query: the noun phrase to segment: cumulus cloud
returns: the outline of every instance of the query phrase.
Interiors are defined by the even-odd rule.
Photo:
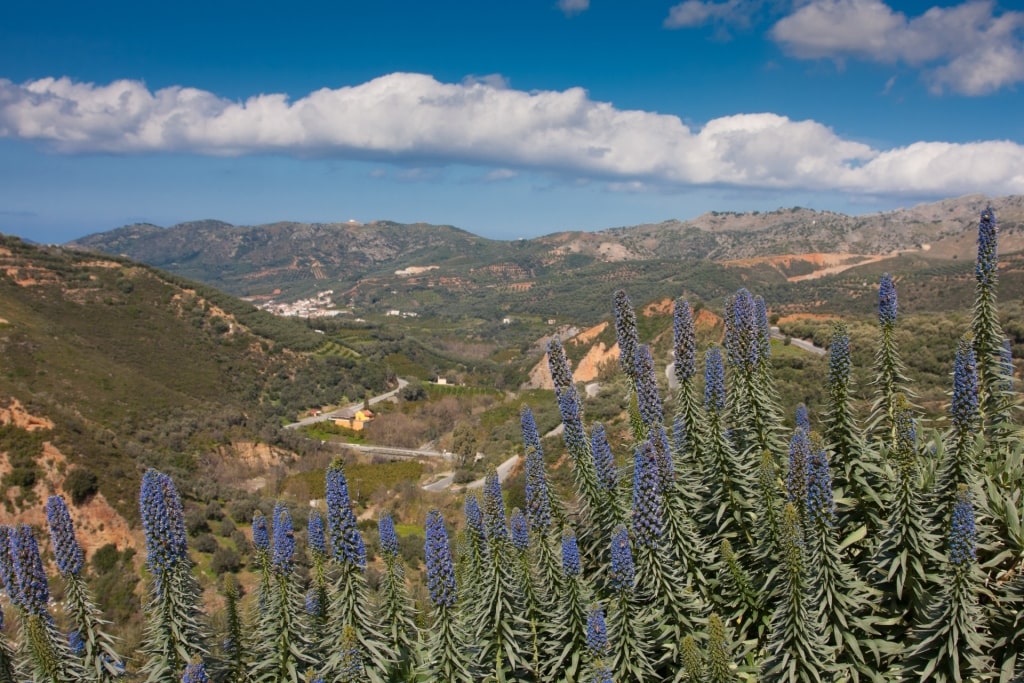
[[[925,68],[925,77],[934,92],[952,91],[968,95],[983,95],[1024,80],[1024,12],[1011,11],[996,15],[992,0],[973,0],[951,7],[932,7],[920,16],[909,17],[879,0],[811,0],[777,22],[770,31],[770,36],[790,54],[799,58],[853,58],[884,63],[902,63]]]
[[[558,8],[567,16],[572,16],[583,12],[589,9],[590,0],[558,0]]]
[[[127,154],[175,151],[211,155],[277,154],[391,161],[440,167],[446,164],[471,164],[500,173],[537,169],[574,178],[599,179],[623,188],[642,184],[680,186],[722,185],[747,188],[819,189],[882,194],[946,195],[985,190],[991,193],[1024,193],[1024,146],[1007,140],[967,143],[921,142],[895,149],[879,149],[840,136],[820,122],[794,120],[768,112],[723,116],[692,129],[676,116],[616,108],[608,102],[593,101],[583,89],[525,92],[475,79],[460,83],[442,83],[427,75],[396,72],[356,86],[319,90],[294,101],[281,94],[262,94],[243,101],[228,100],[206,91],[178,86],[151,91],[140,81],[123,80],[104,85],[49,78],[18,84],[0,79],[0,137],[38,141],[61,153],[101,152]]]

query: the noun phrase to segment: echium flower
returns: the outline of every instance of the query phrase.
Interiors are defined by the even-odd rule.
[[[720,347],[710,347],[705,354],[705,385],[704,402],[706,411],[722,412],[725,408],[726,402],[724,369]]]
[[[11,541],[14,530],[11,526],[0,525],[0,587],[13,599],[15,591],[13,560],[11,553]]]
[[[521,408],[520,413],[520,420],[525,450],[528,453],[531,448],[535,449],[538,453],[542,453],[541,442],[537,426],[532,411],[529,406],[524,404]]]
[[[574,386],[571,386],[558,397],[558,404],[564,427],[563,439],[571,456],[577,458],[586,451],[586,433],[583,423],[579,396]]]
[[[895,324],[897,317],[897,295],[895,285],[892,277],[889,273],[885,273],[881,277],[879,289],[879,304],[878,309],[879,323],[884,327],[890,327]]]
[[[257,510],[253,513],[252,530],[252,534],[253,544],[257,552],[269,552],[270,548],[270,538],[267,520],[261,511]]]
[[[200,662],[187,664],[182,679],[182,683],[209,683],[210,680],[205,670],[204,665]]]
[[[365,680],[365,672],[363,662],[363,654],[355,628],[350,624],[346,624],[342,629],[341,650],[341,662],[337,674],[337,683],[355,683]]]
[[[365,569],[366,563],[365,544],[358,529],[350,498],[341,458],[335,458],[328,467],[326,473],[326,503],[331,545],[335,560],[342,564],[352,565],[361,571]]]
[[[274,522],[272,567],[277,574],[285,576],[290,575],[293,568],[295,549],[295,541],[292,520],[287,508],[283,504],[275,507],[278,512]]]
[[[663,413],[662,404],[658,389],[653,358],[649,346],[642,345],[637,348],[634,369],[636,380],[638,406],[641,419],[646,426],[651,427],[663,423]]]
[[[611,559],[609,575],[609,579],[612,590],[618,592],[629,591],[633,589],[635,580],[635,567],[628,533],[624,525],[619,525],[613,533],[611,543]]]
[[[620,363],[625,374],[632,380],[636,380],[634,360],[639,342],[636,315],[629,298],[625,291],[621,289],[615,292],[613,306],[615,322],[616,335],[620,353]]]
[[[306,614],[314,618],[319,617],[323,614],[323,606],[320,599],[320,591],[315,587],[310,589],[306,592],[305,597],[304,606]]]
[[[85,643],[82,638],[81,633],[77,630],[73,630],[68,633],[68,646],[71,653],[76,656],[80,656],[84,655],[86,650]]]
[[[20,524],[12,531],[10,540],[11,546],[10,550],[14,577],[14,593],[10,595],[12,602],[30,614],[42,615],[46,613],[49,594],[47,579],[32,528],[25,524]]]
[[[787,501],[801,506],[806,498],[808,474],[808,463],[811,453],[808,433],[804,430],[796,429],[791,439],[789,450],[789,465],[786,480]]]
[[[548,343],[548,362],[556,396],[557,397],[573,386],[573,376],[563,347],[560,340],[556,337]]]
[[[633,497],[633,515],[632,519],[633,533],[637,543],[647,547],[657,547],[662,533],[662,498],[659,481],[658,464],[653,444],[649,440],[636,448],[634,460]]]
[[[586,639],[587,647],[592,657],[597,658],[604,657],[607,653],[609,649],[609,643],[604,611],[599,604],[594,604],[588,609]]]
[[[572,529],[564,529],[562,536],[562,565],[563,573],[568,576],[578,576],[581,572],[581,563],[576,536]]]
[[[187,559],[187,547],[183,512],[179,496],[170,477],[153,469],[149,469],[143,476],[140,492],[140,514],[146,542],[148,567],[159,582],[165,574],[176,568],[179,563]]]
[[[426,524],[425,559],[427,578],[427,586],[432,604],[438,607],[451,607],[455,605],[457,597],[455,571],[444,518],[437,509],[428,512]]]
[[[525,466],[525,485],[526,513],[530,528],[544,533],[551,525],[551,503],[543,456],[538,439],[538,448],[527,447]],[[524,426],[524,441],[526,431]]]
[[[760,358],[760,345],[758,337],[758,329],[756,307],[753,295],[745,288],[741,288],[730,299],[727,324],[731,324],[731,333],[726,336],[730,364],[736,367],[754,368],[758,365]]]
[[[76,576],[80,574],[84,560],[83,552],[75,536],[74,526],[63,498],[59,496],[50,496],[46,505],[46,514],[57,565],[59,572],[65,576],[71,575]]]
[[[488,539],[508,538],[508,532],[501,486],[499,478],[495,468],[491,467],[485,476],[483,491],[483,502],[482,507],[483,513],[484,529]]]
[[[985,285],[994,284],[996,274],[998,266],[997,241],[998,229],[993,210],[989,206],[981,214],[978,230],[978,248],[976,264],[976,279],[979,284]]]
[[[824,443],[815,435],[810,441],[810,453],[806,467],[806,512],[808,524],[819,524],[825,526],[832,526],[835,521],[835,506],[832,487],[832,481],[828,458]]]
[[[613,455],[609,444],[604,426],[600,423],[594,423],[591,436],[592,456],[599,486],[606,491],[615,491],[618,483],[618,477]]]
[[[917,430],[913,413],[906,399],[902,394],[898,394],[895,403],[894,421],[895,425],[895,439],[894,450],[897,455],[908,460],[912,461],[917,448]]]
[[[398,540],[392,517],[389,512],[383,512],[378,522],[378,530],[380,550],[385,557],[396,557],[399,553],[399,549]]]
[[[693,312],[688,300],[678,298],[675,303],[673,314],[673,339],[674,361],[674,373],[680,384],[686,384],[696,373],[696,339]]]
[[[758,351],[759,357],[763,362],[769,359],[771,354],[771,330],[766,305],[764,298],[756,295],[755,300],[755,319]]]
[[[1003,393],[1009,394],[1013,392],[1014,370],[1011,342],[1008,338],[1004,338],[1000,346],[999,355],[999,365],[1001,378],[1000,389]]]
[[[795,417],[796,429],[802,429],[809,432],[810,430],[810,421],[808,407],[803,403],[799,403],[796,408]]]
[[[468,495],[464,504],[464,513],[467,529],[479,538],[485,537],[483,515],[478,498],[474,495]]]
[[[845,324],[839,323],[834,326],[829,349],[829,368],[828,381],[830,386],[840,388],[848,387],[851,368],[850,347],[849,335]]]
[[[527,521],[525,517],[519,508],[515,508],[512,513],[510,518],[511,538],[514,547],[521,552],[525,552],[529,545],[529,533]]]
[[[976,560],[976,529],[972,497],[966,485],[960,485],[957,494],[952,514],[949,538],[949,562],[958,568],[968,566]]]
[[[313,555],[322,559],[327,558],[327,551],[325,533],[322,517],[318,509],[310,510],[307,526],[307,543],[310,550]]]
[[[972,429],[978,417],[979,403],[979,386],[977,372],[977,363],[972,338],[969,334],[959,339],[954,365],[954,383],[951,407],[951,419],[955,429],[961,432],[966,432]]]
[[[655,452],[659,482],[659,490],[663,492],[670,491],[675,481],[675,465],[672,456],[671,446],[664,426],[659,425],[649,437]]]

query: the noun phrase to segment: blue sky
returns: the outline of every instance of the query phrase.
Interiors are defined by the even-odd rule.
[[[323,222],[384,219],[452,224],[478,234],[505,239],[691,217],[708,210],[764,210],[793,205],[861,213],[975,192],[998,195],[1024,191],[1024,13],[1007,3],[980,1],[944,4],[874,0],[766,0],[437,2],[263,4],[258,2],[74,3],[9,0],[0,9],[0,231],[54,243],[138,221],[165,225],[209,217],[244,225],[284,220]]]

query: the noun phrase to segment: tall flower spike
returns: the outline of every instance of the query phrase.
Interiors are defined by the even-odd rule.
[[[977,537],[972,497],[966,486],[961,485],[957,493],[957,499],[953,509],[949,539],[949,560],[951,564],[958,568],[970,566],[976,559]]]
[[[527,520],[519,508],[515,508],[510,518],[511,538],[512,542],[516,549],[522,552],[526,551],[529,545],[529,534]]]
[[[0,528],[0,588],[6,591],[13,601],[16,588],[14,577],[13,560],[11,553],[11,543],[14,530],[11,526],[2,525]]]
[[[879,322],[884,328],[895,324],[897,317],[897,295],[895,285],[892,276],[888,273],[884,273],[881,278],[879,289],[879,305],[878,310]]]
[[[49,595],[47,579],[32,528],[25,524],[19,524],[11,535],[11,553],[15,585],[15,593],[10,596],[13,602],[30,614],[41,615],[46,614]]]
[[[809,525],[814,524],[820,524],[826,526],[832,526],[835,521],[835,506],[832,485],[832,481],[827,452],[821,439],[814,435],[810,441],[810,452],[806,467],[806,513]]]
[[[612,590],[618,592],[629,591],[633,590],[635,579],[635,567],[628,533],[625,526],[619,525],[613,534],[611,542],[611,558],[609,579]]]
[[[551,527],[551,504],[542,449],[532,414],[525,405],[521,413],[522,419],[524,442],[526,446],[525,475],[526,515],[531,528],[544,532]]]
[[[150,468],[143,476],[140,492],[140,514],[146,540],[147,556],[147,564],[157,581],[162,581],[163,576],[187,559],[187,548],[183,512],[179,496],[169,476]]]
[[[809,432],[810,430],[810,421],[808,407],[803,403],[799,403],[796,409],[795,422],[797,429],[802,429]]]
[[[638,544],[647,547],[657,547],[662,533],[662,497],[660,489],[658,465],[653,444],[649,440],[636,449],[634,460],[633,503],[633,516],[632,523],[634,536]]]
[[[399,548],[397,535],[395,529],[393,520],[389,512],[385,512],[381,514],[378,524],[379,542],[381,551],[384,556],[394,557],[399,554]]]
[[[83,552],[75,536],[74,526],[64,500],[59,496],[51,496],[48,500],[46,506],[46,514],[57,565],[59,572],[63,575],[79,575],[84,562]]]
[[[604,657],[608,653],[609,647],[609,643],[604,611],[599,604],[594,604],[589,608],[587,616],[587,625],[586,640],[588,649],[592,657],[597,658]]]
[[[765,361],[771,357],[771,330],[766,305],[764,298],[756,295],[755,300],[755,318],[759,359]]]
[[[295,551],[295,540],[291,517],[286,507],[282,503],[279,507],[273,530],[274,540],[272,567],[277,574],[286,576],[292,573]]]
[[[542,452],[540,437],[532,411],[529,406],[524,404],[521,408],[520,413],[520,420],[525,450],[528,452],[531,447],[538,452]]]
[[[722,412],[726,405],[724,369],[720,347],[710,347],[705,354],[705,392],[704,397],[705,409],[709,411]]]
[[[954,428],[959,432],[967,432],[971,430],[978,419],[979,399],[979,386],[977,372],[977,362],[973,344],[973,339],[970,335],[966,335],[959,340],[954,365],[954,383],[951,407],[951,418]]]
[[[328,522],[332,550],[335,558],[339,563],[352,565],[360,570],[366,569],[366,555],[364,542],[358,529],[354,512],[353,512],[342,458],[335,458],[326,470],[326,495]]]
[[[828,381],[830,385],[840,385],[846,387],[849,383],[850,372],[852,367],[850,355],[850,341],[848,332],[845,325],[840,324],[835,326],[831,339],[829,353],[829,370]]]
[[[508,538],[508,531],[500,480],[495,468],[491,467],[486,474],[483,489],[483,512],[484,526],[488,539]]]
[[[581,562],[575,532],[571,529],[567,529],[563,531],[562,540],[562,566],[564,574],[568,576],[578,576],[581,572]]]
[[[651,428],[656,425],[664,423],[662,404],[658,389],[653,358],[649,346],[641,344],[636,351],[634,372],[635,372],[639,413],[644,424]]]
[[[319,511],[315,509],[310,511],[307,526],[307,541],[310,551],[321,558],[326,558],[327,554],[326,540],[322,517]]]
[[[696,340],[692,307],[686,299],[678,299],[675,303],[673,315],[673,329],[674,373],[680,384],[684,384],[692,379],[696,372]]]
[[[426,525],[425,556],[427,579],[427,586],[432,604],[436,606],[453,607],[456,602],[456,579],[449,541],[443,517],[437,509],[428,512]]]
[[[613,456],[603,424],[599,423],[594,423],[591,436],[592,446],[592,456],[599,486],[606,491],[615,491],[618,483],[618,477]]]
[[[253,545],[258,552],[269,552],[270,548],[270,537],[266,518],[261,511],[257,510],[253,513],[252,530]]]
[[[981,214],[978,230],[978,250],[976,264],[976,279],[979,283],[987,285],[994,283],[998,265],[998,254],[997,243],[998,229],[993,210],[989,206]]]
[[[731,324],[731,332],[726,337],[730,365],[737,367],[743,367],[749,370],[754,368],[759,364],[761,352],[758,329],[756,305],[753,295],[745,288],[741,288],[729,301],[728,311]]]
[[[560,340],[556,337],[549,342],[548,347],[548,357],[549,369],[551,374],[555,392],[557,397],[564,393],[568,388],[573,386],[573,376],[563,347]]]
[[[475,495],[471,495],[466,498],[464,505],[464,514],[466,521],[467,528],[477,535],[482,537],[484,534],[484,529],[483,514],[478,500]]]
[[[808,473],[808,463],[811,454],[809,438],[807,432],[801,429],[797,429],[791,438],[789,452],[789,467],[786,480],[787,501],[800,506],[806,498]]]
[[[624,373],[635,382],[636,378],[634,361],[639,343],[636,315],[629,298],[625,291],[621,289],[614,293],[613,307],[615,320],[616,335],[620,353],[620,363]]]

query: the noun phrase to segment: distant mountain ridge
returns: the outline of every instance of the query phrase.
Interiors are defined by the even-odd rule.
[[[574,272],[603,264],[690,259],[710,260],[723,263],[772,255],[829,254],[882,255],[915,250],[942,259],[971,258],[979,212],[991,203],[1001,224],[1001,251],[1024,250],[1024,195],[995,198],[973,195],[892,211],[856,216],[797,207],[766,212],[711,212],[686,221],[675,220],[592,232],[561,232],[527,240],[502,241],[484,238],[448,225],[406,224],[391,222],[316,224],[285,222],[254,226],[235,226],[216,220],[194,221],[165,228],[144,224],[127,226],[70,242],[69,246],[123,255],[215,286],[236,295],[296,297],[320,288],[357,288],[368,279],[395,279],[395,271],[412,266],[438,266],[433,285],[451,278],[463,282],[489,277],[527,283],[546,274]]]

